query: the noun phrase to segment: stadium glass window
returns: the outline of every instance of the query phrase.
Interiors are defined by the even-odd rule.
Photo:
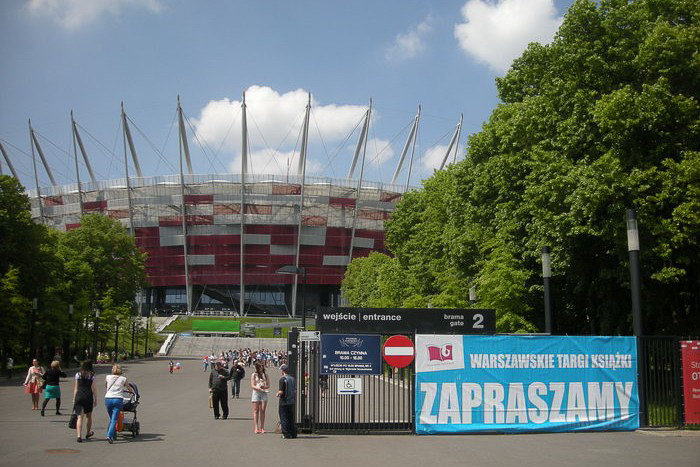
[[[184,288],[180,289],[165,289],[165,304],[186,304],[186,292]]]
[[[284,292],[264,291],[255,291],[253,292],[245,292],[246,300],[247,300],[260,305],[284,305]]]

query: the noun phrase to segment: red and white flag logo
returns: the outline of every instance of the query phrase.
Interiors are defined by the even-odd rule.
[[[452,344],[446,344],[442,346],[430,345],[427,346],[428,350],[429,361],[453,361],[453,348]]]

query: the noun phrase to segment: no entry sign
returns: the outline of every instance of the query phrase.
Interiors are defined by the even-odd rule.
[[[384,359],[388,365],[398,368],[403,368],[409,365],[413,362],[415,353],[414,344],[408,337],[401,335],[396,335],[389,338],[384,344],[382,353]]]

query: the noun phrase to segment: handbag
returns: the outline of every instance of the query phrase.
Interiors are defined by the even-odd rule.
[[[71,429],[76,429],[77,427],[77,420],[78,416],[77,413],[73,412],[70,417],[68,424],[68,428]]]

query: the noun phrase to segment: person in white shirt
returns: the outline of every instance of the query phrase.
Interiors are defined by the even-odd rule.
[[[123,407],[123,393],[128,387],[128,382],[126,377],[122,376],[122,370],[119,364],[112,365],[112,374],[105,377],[105,386],[106,390],[105,397],[105,404],[110,420],[109,426],[107,432],[108,441],[111,445],[116,438],[116,427],[119,415]]]

